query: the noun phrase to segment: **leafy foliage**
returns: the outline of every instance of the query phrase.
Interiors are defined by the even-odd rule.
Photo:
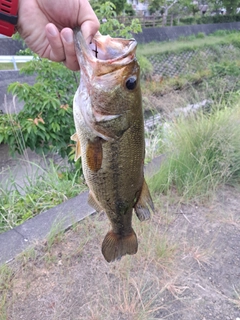
[[[126,15],[131,16],[135,16],[136,13],[131,4],[127,3],[125,3],[124,7],[124,11]]]
[[[43,153],[46,154],[50,152],[57,152],[63,157],[70,154],[71,150],[70,145],[70,137],[74,132],[74,125],[72,111],[72,99],[78,85],[78,80],[75,74],[63,65],[58,63],[51,62],[45,59],[39,59],[36,57],[25,66],[21,71],[30,75],[37,74],[35,85],[23,84],[16,82],[11,84],[8,89],[13,95],[17,95],[18,99],[24,101],[24,108],[20,113],[7,120],[3,117],[1,121],[5,120],[8,126],[8,132],[5,132],[5,135],[0,135],[0,140],[8,144],[12,153],[16,152],[21,153],[28,147],[39,154]]]
[[[126,0],[112,0],[111,2],[114,6],[115,10],[113,11],[115,11],[117,15],[121,14],[124,9],[126,4]],[[101,8],[107,2],[104,0],[90,0],[91,4],[94,10]]]
[[[226,9],[227,10],[227,14],[235,14],[238,6],[239,4],[239,0],[222,0],[223,5]]]
[[[113,37],[118,37],[118,36],[126,38],[130,38],[132,37],[132,33],[137,33],[142,31],[140,23],[138,19],[133,19],[130,26],[126,26],[122,23],[119,22],[116,18],[116,6],[111,2],[107,1],[99,7],[97,7],[95,11],[99,19],[102,23],[100,28],[100,32],[103,34],[108,34],[112,36]]]

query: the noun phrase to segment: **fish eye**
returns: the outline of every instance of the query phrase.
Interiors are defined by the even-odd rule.
[[[135,77],[131,77],[127,79],[126,83],[126,87],[128,90],[132,90],[135,89],[136,85],[137,85],[137,81]]]

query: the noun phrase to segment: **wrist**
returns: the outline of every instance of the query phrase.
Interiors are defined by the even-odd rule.
[[[0,33],[7,36],[11,36],[14,34],[15,28],[16,23],[17,25],[17,21],[18,15],[17,17],[18,5],[18,0],[0,0]]]

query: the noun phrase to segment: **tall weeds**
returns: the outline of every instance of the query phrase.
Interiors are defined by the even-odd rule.
[[[198,197],[204,197],[213,191],[220,185],[227,182],[234,183],[238,181],[240,177],[240,142],[239,138],[240,134],[240,103],[232,108],[224,108],[220,110],[216,110],[209,114],[205,114],[202,112],[197,115],[193,115],[186,118],[180,118],[171,124],[168,131],[167,138],[164,143],[164,151],[167,156],[158,173],[151,180],[151,186],[154,191],[166,192],[174,186],[178,193],[185,198]]]

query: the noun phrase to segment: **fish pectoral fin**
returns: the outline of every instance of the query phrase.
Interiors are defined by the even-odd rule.
[[[154,212],[154,205],[145,179],[144,179],[141,192],[138,200],[135,206],[134,207],[135,212],[137,216],[140,221],[148,220],[150,217],[150,213],[149,206]]]
[[[87,146],[86,151],[86,155],[87,165],[90,170],[96,172],[101,169],[102,162],[103,156],[103,152],[102,147],[103,139],[99,137],[96,137],[93,141],[89,140]]]
[[[136,235],[133,229],[132,228],[132,232],[129,234],[124,236],[113,232],[113,231],[108,232],[104,239],[103,243],[102,244],[102,253],[104,257],[107,262],[112,262],[116,260],[120,260],[122,256],[126,255],[127,254],[131,255],[137,253],[138,247],[138,243]]]
[[[88,197],[88,204],[94,208],[97,212],[100,212],[104,210],[102,208],[96,199],[93,193],[91,192],[93,191],[90,191]]]
[[[74,133],[71,137],[71,141],[72,140],[76,142],[76,149],[75,154],[74,161],[77,161],[81,156],[81,147],[79,138],[77,134],[78,133]]]

